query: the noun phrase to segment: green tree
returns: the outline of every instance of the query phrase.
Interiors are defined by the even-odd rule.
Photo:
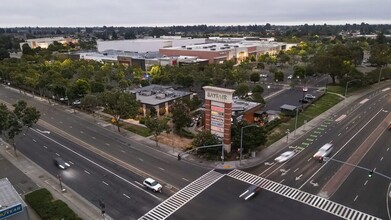
[[[123,118],[135,117],[137,115],[140,104],[139,103],[136,99],[134,95],[126,93],[115,91],[108,91],[110,92],[105,92],[101,95],[101,99],[106,111],[111,115],[113,116],[114,122],[117,126],[118,132],[120,132],[120,120]]]
[[[16,146],[14,140],[17,135],[21,133],[23,128],[29,128],[33,126],[40,118],[40,114],[35,107],[28,107],[25,101],[20,100],[20,101],[13,105],[14,110],[12,111],[8,110],[7,106],[0,102],[0,135],[8,142],[10,142],[14,149],[15,154],[16,156]]]
[[[192,122],[192,118],[191,116],[189,107],[184,104],[183,102],[178,101],[176,102],[175,102],[172,108],[172,118],[174,126],[175,131],[181,134],[181,132],[182,128],[183,128]]]
[[[243,129],[243,145],[242,143],[243,152],[250,151],[255,149],[266,143],[267,139],[267,135],[265,129],[262,127],[251,126]],[[232,127],[231,132],[232,141],[234,149],[235,148],[240,149],[241,135],[241,128],[250,125],[245,121],[241,121]]]
[[[159,147],[158,142],[158,137],[161,133],[165,131],[166,131],[168,134],[171,130],[167,123],[168,121],[168,120],[164,118],[154,117],[149,117],[149,115],[146,119],[145,124],[147,127],[152,133],[154,137],[156,145],[156,147]]]
[[[238,85],[235,90],[235,95],[242,97],[245,97],[248,93],[250,90],[249,86],[245,83],[242,83]]]
[[[221,142],[218,137],[214,134],[213,134],[208,130],[203,130],[196,135],[191,144],[193,148],[197,148],[198,147],[214,145],[221,144]],[[221,150],[221,147],[217,146],[216,147],[199,149],[198,148],[197,153],[203,154],[204,153],[215,153]]]
[[[255,73],[251,73],[250,78],[251,81],[254,82],[254,83],[259,81],[260,79],[260,75],[259,74],[254,72]]]

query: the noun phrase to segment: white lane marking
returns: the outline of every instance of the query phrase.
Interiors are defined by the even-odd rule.
[[[125,151],[123,150],[120,151],[123,153],[125,153]]]
[[[142,186],[144,185],[138,182],[139,181],[134,181],[135,183],[141,186]]]
[[[346,145],[362,131],[381,111],[382,113],[383,108],[381,108],[365,125],[360,128],[358,132],[355,134],[332,156],[331,159],[335,157],[341,150],[345,148]],[[325,167],[328,162],[327,160],[317,171],[312,174],[310,178],[301,185],[298,189],[300,190],[306,184],[318,173],[319,173],[322,168]],[[331,140],[330,144],[332,142]]]
[[[292,172],[295,172],[300,169],[298,168],[297,168]]]
[[[104,181],[102,181],[102,183],[108,186],[110,185]]]
[[[141,161],[145,161],[141,158],[137,158]]]
[[[386,88],[380,91],[384,92],[390,90],[390,88]]]
[[[160,167],[157,168],[163,171],[165,171],[165,169]]]
[[[60,154],[56,153],[54,153],[58,156],[60,156]]]
[[[90,173],[86,170],[84,170],[84,172],[90,175]]]
[[[387,148],[387,151],[389,151],[389,148]]]
[[[364,184],[364,187],[368,182],[368,180],[366,180]]]
[[[33,140],[32,138],[33,142],[37,143],[37,142],[34,138]]]
[[[92,137],[92,139],[96,140],[96,137]]]
[[[108,143],[104,143],[108,146],[110,146],[110,144]]]
[[[354,202],[357,200],[358,196],[357,194],[354,200]]]
[[[380,160],[381,162],[383,160],[383,156]]]
[[[306,161],[308,162],[312,160],[312,157],[311,157]]]
[[[67,161],[71,164],[73,165],[75,164],[71,161]]]
[[[337,135],[340,136],[342,134],[340,133]]]
[[[284,181],[286,180],[284,179],[279,182],[280,184]]]
[[[47,146],[44,145],[43,147],[46,149],[47,149]]]
[[[62,144],[51,138],[46,135],[40,133],[35,130],[36,129],[31,128],[31,130],[43,136],[62,147],[67,150],[82,158],[96,166],[109,173],[127,183],[143,191],[143,192],[148,194],[156,199],[160,201],[164,201],[162,199],[151,193],[145,190],[143,189],[145,188],[136,185],[123,177],[95,162],[79,153]],[[143,185],[141,184],[140,184],[141,186]]]
[[[123,196],[128,197],[126,198],[130,199],[130,196],[127,195],[123,193]]]
[[[181,178],[184,180],[188,182],[191,182],[187,179],[185,178]]]

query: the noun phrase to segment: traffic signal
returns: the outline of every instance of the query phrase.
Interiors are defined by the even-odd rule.
[[[368,176],[369,177],[371,177],[374,171],[372,170],[370,170]]]
[[[318,158],[318,162],[321,163],[322,163],[324,158],[321,156],[319,157]]]

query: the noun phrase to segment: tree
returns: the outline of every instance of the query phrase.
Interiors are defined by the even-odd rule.
[[[247,148],[248,151],[255,149],[260,146],[266,143],[267,139],[266,131],[263,127],[259,127],[254,126],[250,127],[246,127],[245,130],[243,128],[243,136],[242,140],[243,142],[242,146],[244,152]],[[241,121],[232,127],[231,132],[232,142],[234,147],[238,149],[240,148],[241,136],[241,128],[250,125],[245,121]]]
[[[23,127],[29,128],[33,126],[40,118],[40,114],[35,107],[27,107],[27,103],[21,100],[12,106],[15,108],[12,112],[8,110],[7,106],[2,103],[0,105],[0,134],[6,141],[11,143],[13,146],[15,154],[16,156],[16,146],[14,142],[15,137],[22,132]]]
[[[145,124],[147,127],[152,133],[154,137],[156,143],[156,147],[159,147],[158,142],[158,136],[164,131],[166,131],[168,134],[171,130],[167,123],[168,121],[168,120],[164,118],[154,117],[149,117],[149,115],[146,119]]]
[[[2,48],[0,48],[0,60],[2,60],[6,58],[10,58],[10,55],[8,51]]]
[[[116,125],[117,125],[118,131],[119,133],[120,131],[120,122],[121,118],[125,118],[134,117],[136,116],[140,105],[138,101],[136,99],[134,95],[127,93],[126,93],[115,91],[114,92],[110,91],[111,92],[106,92],[101,95],[101,99],[103,103],[103,106],[105,106],[105,110],[111,115],[113,116],[113,120]]]
[[[235,93],[237,96],[243,97],[247,95],[250,90],[249,86],[245,83],[243,83],[239,84],[236,88]]]
[[[280,70],[279,70],[275,72],[274,75],[274,80],[278,82],[280,82],[284,81],[284,73]]]
[[[192,142],[192,147],[195,148],[205,146],[221,144],[221,142],[218,137],[214,134],[213,134],[208,130],[203,130],[197,134]],[[216,147],[210,148],[205,148],[197,150],[197,153],[213,153],[220,150],[222,148],[217,146]]]
[[[175,131],[181,134],[181,129],[183,128],[192,122],[192,118],[190,114],[190,109],[182,102],[179,101],[175,103],[172,108],[172,118],[174,126]]]
[[[251,81],[254,82],[254,83],[259,81],[260,79],[260,75],[259,74],[254,72],[255,73],[251,73],[250,78]]]

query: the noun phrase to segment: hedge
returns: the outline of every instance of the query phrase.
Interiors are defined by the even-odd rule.
[[[38,190],[37,190],[25,195],[25,198],[27,202],[36,212],[43,220],[56,220],[60,219],[75,220],[81,220],[68,206],[67,204],[60,200],[54,200],[50,192],[47,189],[43,188]]]

